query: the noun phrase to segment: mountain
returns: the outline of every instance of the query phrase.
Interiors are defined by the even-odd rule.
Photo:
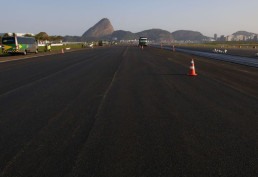
[[[209,38],[203,35],[199,32],[187,30],[179,30],[174,32],[173,31],[172,35],[174,39],[174,40],[181,41],[201,41],[206,40]]]
[[[67,36],[69,35],[63,37],[63,42],[81,42],[82,40],[83,39],[79,36]]]
[[[257,34],[245,31],[238,31],[234,33],[231,35],[238,36],[236,35],[241,35],[249,37],[250,36],[257,35]]]
[[[152,41],[163,42],[168,42],[172,40],[173,38],[170,32],[160,29],[149,29],[151,30],[147,30],[137,33],[135,33],[139,36],[146,37],[150,40]]]
[[[117,30],[119,31],[114,31],[111,36],[112,39],[116,38],[118,41],[123,40],[131,40],[138,39],[139,37],[138,35],[129,31]]]
[[[105,18],[99,21],[99,22],[89,29],[82,35],[82,39],[87,40],[98,40],[102,38],[106,38],[106,37],[111,35],[114,31],[114,29],[109,19]]]
[[[66,39],[74,40],[78,41],[101,40],[108,40],[115,39],[119,41],[122,40],[133,40],[137,39],[141,36],[143,37],[147,37],[150,41],[161,42],[170,42],[174,40],[181,41],[201,41],[209,39],[210,38],[203,35],[199,32],[183,30],[176,31],[172,33],[168,31],[160,29],[154,29],[146,30],[141,32],[135,33],[128,31],[121,30],[115,31],[109,19],[105,18],[101,20],[92,27],[85,32],[82,36],[81,39],[75,37],[67,36]]]
[[[121,30],[115,31],[109,19],[105,18],[99,21],[99,22],[89,29],[82,35],[81,39],[82,41],[93,40],[108,40],[115,39],[120,41],[121,40],[133,40],[137,39],[141,36],[143,37],[147,37],[150,41],[161,42],[170,42],[174,40],[185,41],[201,41],[206,40],[209,38],[205,36],[204,36],[199,32],[190,31],[182,30],[171,33],[167,31],[160,29],[154,29],[146,30],[141,32],[135,33],[128,31]],[[73,37],[72,39],[74,39],[79,40]]]
[[[159,41],[157,42],[166,41],[171,41],[172,39],[171,33],[167,31],[159,29],[149,29],[151,30],[147,30],[137,33],[133,33],[129,31],[125,31],[121,30],[115,31],[112,35],[113,40],[115,37],[118,40],[133,40],[137,39],[141,36],[143,37],[147,37],[149,40],[154,41]]]

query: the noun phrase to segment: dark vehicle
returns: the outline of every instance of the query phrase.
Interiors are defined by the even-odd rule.
[[[137,45],[142,46],[147,46],[147,37],[140,37],[139,40],[139,44]]]
[[[99,46],[103,46],[108,45],[111,43],[108,41],[100,40],[98,43]]]

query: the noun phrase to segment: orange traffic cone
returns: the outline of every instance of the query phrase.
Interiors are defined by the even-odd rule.
[[[194,60],[192,59],[189,73],[188,75],[191,76],[197,76],[197,73],[195,71]]]
[[[61,52],[63,55],[64,51],[63,48],[62,48]]]

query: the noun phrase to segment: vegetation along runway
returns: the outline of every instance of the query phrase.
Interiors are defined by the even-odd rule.
[[[93,50],[82,50],[75,52],[44,56],[23,60],[0,63],[0,177],[27,177],[31,176],[42,177],[74,177],[85,176],[108,177],[121,177],[144,176],[148,177],[167,176],[230,177],[257,176],[258,163],[257,144],[258,134],[257,130],[258,100],[258,72],[257,68],[204,58],[170,51],[147,47],[142,50],[134,46],[101,47]],[[190,61],[194,57],[197,76],[193,77],[188,76]]]

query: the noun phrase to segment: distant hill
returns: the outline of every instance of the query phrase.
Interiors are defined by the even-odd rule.
[[[131,40],[138,39],[140,36],[147,37],[149,40],[157,42],[170,42],[173,40],[186,41],[190,40],[191,41],[200,41],[208,39],[208,37],[204,36],[199,32],[183,30],[178,31],[171,33],[168,31],[160,29],[151,29],[136,33],[133,33],[129,31],[125,31],[121,30],[115,31],[109,19],[105,18],[101,20],[96,24],[85,32],[82,36],[82,41],[89,40],[108,40],[112,39],[123,40]],[[72,39],[79,40],[74,37],[70,39]]]
[[[91,40],[101,39],[101,38],[112,35],[112,34],[114,31],[114,29],[109,19],[105,18],[103,18],[103,19],[99,21],[99,22],[89,29],[82,35],[82,39]]]
[[[114,31],[111,36],[112,39],[116,38],[118,41],[123,40],[131,40],[138,39],[139,37],[138,35],[129,31],[117,30],[119,31]]]
[[[81,42],[82,40],[81,36],[64,36],[63,38],[63,42]]]
[[[241,35],[249,37],[250,36],[255,35],[257,34],[245,31],[238,31],[232,34],[233,35],[238,36],[236,35]]]
[[[151,30],[147,30],[137,33],[135,33],[139,36],[147,37],[149,40],[158,42],[162,42],[166,41],[167,42],[172,41],[173,38],[170,32],[160,29],[149,29]]]
[[[77,41],[102,40],[110,40],[115,39],[119,41],[122,40],[133,40],[137,39],[141,36],[143,37],[147,37],[149,40],[157,42],[170,42],[174,40],[181,41],[201,41],[210,39],[210,38],[203,35],[199,32],[187,30],[182,30],[176,31],[172,33],[168,31],[160,29],[151,29],[136,33],[133,33],[129,31],[120,30],[114,31],[114,29],[109,19],[105,18],[101,20],[92,27],[87,30],[81,37],[73,36],[68,36],[64,37],[64,41]]]
[[[142,36],[143,37],[147,37],[149,40],[154,41],[159,41],[157,42],[166,41],[170,41],[172,40],[172,36],[170,32],[164,30],[158,29],[149,29],[151,30],[147,30],[137,33],[133,33],[129,31],[124,31],[122,30],[116,31],[112,34],[112,38],[117,38],[117,40],[132,40],[137,39]]]
[[[180,30],[176,31],[172,33],[172,38],[173,36],[174,40],[183,41],[201,41],[206,40],[210,37],[207,37],[203,35],[199,32],[187,30]]]

